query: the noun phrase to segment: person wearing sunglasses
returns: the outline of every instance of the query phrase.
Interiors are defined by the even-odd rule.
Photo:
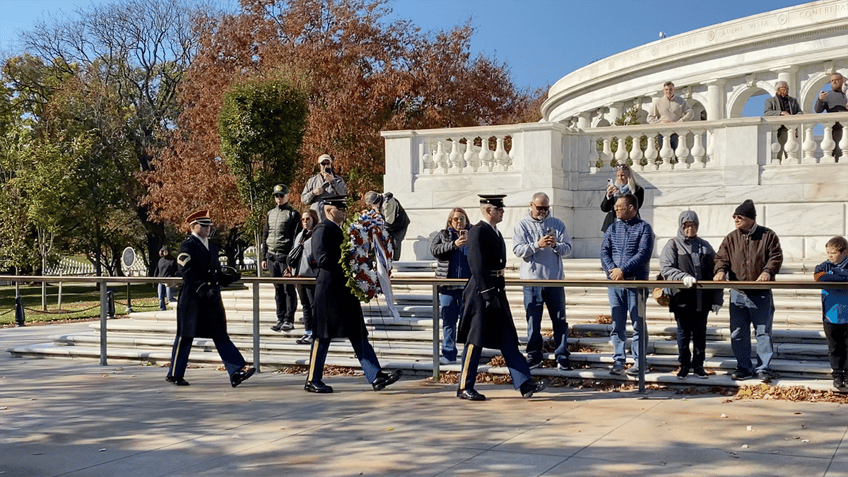
[[[562,259],[571,253],[572,246],[564,223],[551,215],[549,196],[543,192],[537,192],[533,196],[529,206],[529,211],[514,228],[513,237],[513,252],[521,259],[520,272],[520,279],[545,280],[560,280],[564,278]],[[573,370],[567,347],[568,327],[565,314],[565,296],[563,287],[523,286],[523,293],[528,327],[526,352],[528,365],[531,369],[539,367],[543,362],[541,326],[543,307],[547,307],[552,324],[556,365],[561,370]]]
[[[716,255],[714,281],[773,281],[780,270],[783,260],[782,250],[778,237],[774,231],[756,223],[756,212],[754,202],[748,199],[735,209],[733,216],[735,229],[724,238]],[[774,352],[772,340],[772,327],[775,308],[771,289],[738,289],[734,287],[730,289],[730,321],[732,350],[737,361],[737,369],[731,374],[732,380],[744,380],[757,377],[769,382],[773,377],[770,364]],[[753,365],[751,358],[751,331],[753,325],[757,346],[757,366]]]

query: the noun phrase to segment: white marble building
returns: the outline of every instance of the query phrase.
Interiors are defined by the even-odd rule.
[[[813,102],[833,71],[848,75],[848,1],[824,0],[752,16],[670,37],[612,56],[566,75],[552,87],[542,109],[544,120],[538,123],[469,128],[385,132],[386,148],[385,190],[397,194],[412,219],[402,260],[430,259],[429,240],[442,227],[451,207],[464,206],[475,222],[479,217],[476,193],[509,193],[502,231],[509,242],[513,227],[526,212],[532,193],[542,190],[551,196],[554,215],[565,221],[575,246],[574,257],[598,257],[603,215],[599,208],[607,178],[613,176],[612,164],[630,162],[646,192],[641,216],[652,224],[658,236],[656,253],[675,231],[678,212],[691,207],[701,218],[700,234],[716,245],[733,228],[731,213],[747,197],[757,204],[758,222],[777,231],[788,259],[824,261],[824,242],[834,235],[848,235],[848,159],[835,160],[841,150],[848,154],[848,133],[836,144],[831,133],[835,121],[848,125],[848,113],[813,114]],[[666,125],[606,126],[635,103],[646,109],[669,79],[697,113],[704,112],[707,120]],[[740,118],[743,106],[752,95],[775,92],[774,82],[784,79],[806,114],[797,116]],[[685,138],[675,151],[647,139],[646,146],[627,149],[625,138],[668,136],[674,132]],[[775,132],[782,124],[794,131],[785,145],[788,157],[781,158]]]

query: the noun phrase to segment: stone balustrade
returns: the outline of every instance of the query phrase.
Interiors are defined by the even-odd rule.
[[[474,222],[479,217],[477,193],[507,193],[503,232],[509,247],[512,228],[527,212],[527,205],[533,192],[544,191],[550,196],[555,215],[565,222],[574,242],[574,257],[597,257],[603,214],[598,210],[607,178],[614,177],[614,165],[625,162],[631,164],[647,197],[640,214],[654,226],[660,241],[677,233],[676,216],[689,207],[702,217],[701,234],[717,242],[729,231],[731,211],[746,198],[752,198],[758,206],[758,223],[775,229],[781,237],[787,257],[798,260],[823,254],[823,243],[834,235],[848,235],[848,158],[848,137],[834,133],[836,123],[848,124],[848,113],[798,115],[790,117],[757,117],[651,125],[620,126],[579,129],[546,122],[490,127],[383,132],[386,142],[386,172],[383,189],[395,193],[412,219],[401,260],[430,259],[429,242],[436,230],[443,228],[448,211],[454,207],[465,207]],[[671,149],[671,134],[679,136],[676,150]],[[787,134],[778,134],[781,127],[787,128]]]

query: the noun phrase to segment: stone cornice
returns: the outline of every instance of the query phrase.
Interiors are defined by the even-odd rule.
[[[572,72],[553,85],[549,92],[549,99],[541,106],[543,118],[550,119],[550,113],[569,99],[606,88],[612,83],[633,79],[651,71],[676,68],[696,63],[706,58],[729,56],[739,53],[818,39],[839,38],[845,39],[845,50],[848,50],[848,0],[823,0],[793,7],[789,7],[707,27],[653,42],[609,57]],[[634,95],[644,95],[642,91],[634,91]],[[619,101],[626,98],[610,98]],[[787,59],[783,58],[782,64],[786,64]],[[845,56],[844,52],[836,55]]]

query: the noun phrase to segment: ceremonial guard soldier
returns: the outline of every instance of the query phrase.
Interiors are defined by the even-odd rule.
[[[185,371],[194,337],[211,338],[213,341],[230,377],[230,383],[234,388],[254,374],[255,369],[247,366],[240,352],[232,342],[227,332],[225,312],[221,298],[220,287],[228,285],[240,279],[238,272],[224,273],[218,258],[219,249],[208,241],[211,225],[211,220],[206,209],[190,215],[186,220],[189,225],[192,235],[180,245],[177,262],[183,281],[177,304],[177,335],[173,346],[170,369],[165,381],[178,386],[185,386],[189,384],[184,378]]]
[[[341,248],[344,238],[341,227],[345,220],[346,196],[333,196],[324,199],[323,210],[326,219],[314,229],[312,241],[312,259],[318,270],[315,293],[313,339],[310,361],[307,378],[304,388],[307,392],[320,393],[331,393],[334,389],[322,382],[323,369],[328,349],[333,338],[344,337],[348,338],[362,367],[366,378],[376,392],[399,380],[402,373],[399,369],[389,374],[383,372],[374,351],[367,338],[367,333],[360,303],[346,285],[347,279],[340,264]]]
[[[503,220],[504,208],[503,199],[506,195],[479,195],[483,219],[469,230],[468,237],[468,262],[472,273],[463,293],[464,306],[458,329],[458,342],[465,343],[462,366],[457,393],[457,398],[475,401],[485,400],[485,396],[477,392],[474,388],[482,347],[499,349],[509,369],[515,389],[519,390],[524,398],[529,398],[536,392],[543,390],[548,384],[547,380],[535,381],[531,378],[529,366],[518,348],[518,337],[505,292],[504,268],[506,263],[506,251],[504,239],[495,226]]]

